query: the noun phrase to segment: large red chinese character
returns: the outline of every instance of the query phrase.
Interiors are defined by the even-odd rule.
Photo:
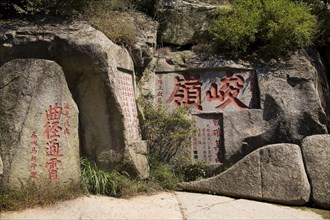
[[[60,122],[56,121],[51,123],[49,122],[48,121],[45,125],[45,129],[46,128],[44,132],[45,136],[46,135],[48,139],[58,138],[60,137],[59,132],[63,130],[62,129],[59,125],[59,123]]]
[[[61,161],[56,159],[57,158],[52,158],[48,163],[47,161],[46,166],[48,170],[49,176],[49,180],[50,178],[53,182],[54,181],[58,178],[57,177],[58,164],[61,164]]]
[[[180,79],[179,77],[175,77],[175,86],[174,90],[169,98],[166,103],[168,104],[172,102],[174,100],[175,105],[177,106],[182,104],[185,105],[194,105],[196,106],[198,110],[202,110],[201,101],[201,88],[202,84],[199,80],[199,76],[192,78],[184,77],[184,79]]]
[[[60,146],[58,142],[57,143],[57,139],[54,139],[47,143],[48,147],[47,148],[46,156],[50,156],[57,157],[64,156],[61,154],[59,154],[60,148]]]
[[[211,88],[210,90],[206,92],[206,97],[208,102],[212,101],[217,100],[221,102],[222,103],[215,108],[222,109],[223,109],[231,103],[232,103],[237,107],[240,109],[247,109],[248,107],[237,98],[241,88],[243,88],[244,81],[243,77],[239,75],[233,76],[233,73],[229,72],[225,77],[220,80],[221,85],[222,85],[219,91],[218,92],[218,88],[217,84],[213,83],[212,82]]]
[[[46,110],[47,121],[48,120],[60,120],[62,112],[62,107],[60,107],[59,108],[58,103],[55,103],[54,107],[51,106],[53,105],[50,105],[48,110]]]

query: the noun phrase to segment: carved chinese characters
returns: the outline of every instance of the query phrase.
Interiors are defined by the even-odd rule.
[[[129,141],[133,141],[140,140],[139,125],[138,117],[137,112],[135,97],[133,82],[133,78],[131,74],[120,72],[119,72],[116,77],[116,82],[120,97],[119,98],[121,107],[122,107],[125,119],[125,126],[127,130],[127,134],[129,139]]]
[[[214,164],[222,162],[220,159],[221,145],[221,132],[219,122],[219,114],[209,114],[207,115],[194,115],[193,117],[196,122],[196,126],[200,129],[198,132],[194,134],[193,139],[192,145],[193,149],[193,160],[201,160],[206,161],[210,164]]]
[[[234,105],[239,109],[248,109],[249,107],[239,100],[237,96],[239,95],[241,90],[243,87],[245,81],[243,77],[242,76],[238,74],[234,77],[232,72],[229,72],[227,75],[220,80],[220,87],[218,90],[218,85],[217,83],[213,83],[212,82],[211,87],[206,93],[206,98],[207,102],[218,101],[220,102],[220,105],[216,106],[216,109],[225,109],[229,104],[233,104]]]
[[[45,129],[44,133],[48,141],[46,149],[46,155],[49,159],[46,165],[48,171],[49,179],[52,181],[56,181],[58,177],[58,169],[62,162],[60,159],[63,155],[62,153],[63,143],[60,143],[59,139],[62,135],[66,136],[70,134],[69,129],[69,121],[70,113],[69,111],[70,107],[68,103],[63,104],[65,107],[64,112],[62,107],[56,103],[52,106],[51,104],[46,112],[46,117],[47,121],[45,125]]]
[[[223,163],[224,154],[223,137],[222,125],[220,123],[219,118],[222,118],[223,112],[228,112],[259,108],[259,103],[257,95],[257,90],[255,72],[251,70],[233,69],[228,69],[208,70],[195,70],[173,73],[160,73],[156,74],[155,85],[155,89],[154,93],[156,98],[156,103],[166,106],[170,111],[178,107],[185,106],[190,108],[199,131],[193,138],[192,143],[192,159],[206,161],[210,164],[214,164]]]
[[[254,108],[256,108],[256,102],[254,82],[254,71],[238,71],[228,70],[226,71],[206,71],[202,73],[194,73],[196,72],[180,74],[175,73],[165,74],[158,74],[156,82],[156,97],[158,103],[164,103],[172,109],[179,106],[190,106],[193,112],[214,112],[233,111]],[[165,80],[166,85],[163,84]]]
[[[202,84],[199,79],[199,75],[197,75],[192,78],[184,76],[185,77],[181,78],[177,76],[175,78],[175,87],[170,97],[167,99],[166,104],[170,104],[173,100],[175,106],[187,105],[191,105],[195,106],[195,108],[199,110],[203,110],[203,109],[201,105],[201,88]]]
[[[59,185],[65,186],[79,183],[80,179],[80,163],[79,148],[78,125],[78,109],[73,99],[66,83],[64,75],[61,68],[54,62],[46,60],[39,60],[32,59],[28,60],[14,60],[0,67],[0,84],[13,81],[1,90],[0,97],[0,114],[0,137],[0,151],[4,166],[4,174],[0,176],[0,187],[19,187],[32,181],[39,186],[44,185],[48,188]]]

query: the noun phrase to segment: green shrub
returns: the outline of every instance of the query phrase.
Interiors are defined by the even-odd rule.
[[[172,190],[176,189],[176,187],[178,183],[183,181],[183,177],[181,172],[176,172],[174,166],[171,166],[158,158],[150,156],[148,159],[150,167],[150,178],[149,176],[150,181],[154,182],[158,184],[164,189]]]
[[[117,171],[108,172],[103,170],[99,169],[96,165],[85,158],[81,158],[81,176],[82,182],[90,193],[94,194],[98,194],[117,197],[129,197],[134,195],[156,191],[161,189],[156,183],[135,179],[131,179],[127,173],[121,174]]]
[[[277,57],[289,51],[310,45],[316,32],[316,17],[311,14],[311,9],[303,3],[297,2],[292,2],[288,0],[237,0],[229,7],[224,9],[220,9],[220,16],[214,22],[210,30],[214,43],[219,50],[247,51],[258,50],[270,57]]]
[[[171,162],[178,154],[184,154],[188,151],[190,157],[191,138],[196,129],[194,120],[190,116],[188,108],[180,107],[171,112],[167,111],[165,107],[154,105],[153,96],[150,94],[139,98],[139,104],[141,105],[145,120],[141,121],[142,133],[148,144],[149,155],[156,158],[164,162]]]
[[[207,162],[205,161],[197,161],[193,163],[192,163],[188,160],[180,160],[179,162],[175,163],[175,172],[179,174],[182,178],[182,181],[186,181],[186,182],[198,180],[202,179],[208,176],[206,170],[207,166]]]
[[[330,10],[328,9],[329,5],[330,4],[328,0],[293,0],[291,1],[298,2],[302,2],[308,4],[312,9],[311,13],[318,17],[317,18],[317,23],[318,23],[317,27],[317,32],[315,40],[314,39],[315,44],[319,46],[330,45]]]
[[[220,14],[218,19],[215,19],[210,31],[213,36],[213,40],[219,49],[230,50],[241,50],[245,51],[249,48],[251,44],[255,43],[256,39],[256,34],[258,33],[261,20],[261,2],[259,1],[248,0],[246,1],[240,0],[227,8],[222,8],[218,10]]]
[[[98,169],[96,165],[91,163],[91,162],[84,158],[82,158],[81,161],[81,177],[82,181],[86,186],[89,192],[94,194],[115,195],[116,195],[116,183],[114,180],[113,176],[109,173],[102,170]]]

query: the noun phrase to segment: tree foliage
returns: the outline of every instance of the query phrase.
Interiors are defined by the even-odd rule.
[[[330,2],[327,0],[293,0],[291,1],[298,2],[302,2],[306,4],[312,8],[311,12],[312,12],[313,15],[317,16],[317,27],[318,29],[315,40],[314,39],[315,44],[319,46],[330,45],[330,10],[329,5],[330,7]]]
[[[293,50],[299,48],[312,44],[313,38],[316,32],[317,21],[315,16],[311,14],[311,8],[300,2],[294,2],[287,0],[237,0],[231,4],[230,8],[220,9],[220,16],[214,22],[209,32],[212,34],[214,43],[219,50],[248,51],[256,50],[264,52],[269,56],[275,57],[284,53],[289,50]]]

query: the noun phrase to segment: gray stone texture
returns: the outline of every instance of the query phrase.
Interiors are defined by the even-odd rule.
[[[112,42],[101,32],[82,22],[77,22],[65,24],[49,24],[35,25],[21,22],[20,24],[10,23],[9,24],[3,23],[0,35],[0,65],[10,60],[17,58],[39,58],[52,60],[58,63],[63,69],[67,83],[80,112],[80,126],[81,148],[82,153],[95,162],[100,168],[108,170],[121,169],[124,161],[130,158],[124,158],[126,149],[132,140],[129,139],[129,133],[125,121],[127,120],[120,102],[121,97],[117,94],[120,86],[116,82],[116,76],[120,75],[121,71],[125,72],[134,70],[132,61],[129,54],[124,48],[120,47]],[[129,173],[136,173],[135,171],[125,170]]]
[[[190,51],[173,52],[163,49],[158,50],[157,55],[150,64],[140,82],[139,87],[142,93],[146,93],[151,91],[155,91],[153,84],[157,78],[155,73],[188,71],[196,69],[201,72],[220,67],[244,69],[255,69],[257,73],[258,86],[260,101],[260,109],[253,109],[223,113],[223,149],[219,149],[224,153],[221,156],[226,166],[228,167],[235,163],[254,150],[265,145],[279,143],[289,143],[300,144],[301,140],[306,136],[316,134],[328,134],[329,118],[326,114],[326,101],[329,93],[327,81],[325,79],[324,69],[320,68],[322,65],[316,53],[308,53],[304,50],[291,55],[286,61],[278,61],[267,65],[258,63],[258,61],[231,60],[221,56],[203,54]]]
[[[330,135],[312,135],[314,136],[309,136],[303,139],[301,146],[304,160],[307,173],[312,189],[312,195],[311,195],[313,202],[323,208],[330,209]]]
[[[1,154],[0,156],[0,175],[3,174],[3,165],[1,157]]]
[[[136,13],[134,18],[136,23],[141,25],[137,28],[137,32],[136,41],[130,50],[130,53],[136,70],[142,72],[152,59],[155,52],[157,42],[157,38],[158,22],[155,21],[148,17],[141,14]]]
[[[220,195],[261,200],[283,204],[294,205],[302,205],[309,201],[310,195],[310,187],[305,170],[300,149],[298,145],[284,143],[280,144],[268,145],[258,149],[249,154],[226,171],[214,177],[198,181],[180,183],[179,186],[181,189],[200,192],[215,193]]]
[[[327,128],[327,119],[324,108],[322,107],[319,94],[316,87],[316,83],[319,77],[317,70],[310,60],[311,58],[307,54],[303,53],[293,55],[287,60],[285,64],[279,64],[276,69],[265,72],[260,72],[258,76],[260,92],[261,107],[264,111],[263,118],[270,123],[276,123],[275,133],[276,137],[275,141],[280,142],[296,143],[299,144],[304,137],[314,134],[324,134],[328,133]]]
[[[125,171],[126,170],[131,170],[136,172],[136,173],[132,175],[136,176],[140,176],[140,178],[147,178],[149,175],[149,167],[147,157],[147,142],[145,142],[139,141],[141,142],[132,142],[126,150],[125,154],[129,154],[124,158],[127,158],[125,162],[124,163],[126,167]]]
[[[177,1],[159,0],[156,4],[156,16],[158,21],[160,21],[159,39],[160,43],[165,43],[175,45],[184,45],[197,43],[202,42],[207,37],[206,32],[212,22],[211,18],[218,13],[217,8],[220,6],[217,4],[210,4],[201,2],[183,1],[181,0]]]
[[[78,129],[78,109],[69,90],[61,67],[53,61],[36,59],[25,59],[21,60],[15,60],[5,63],[0,69],[0,155],[3,161],[3,174],[0,178],[0,184],[5,187],[21,187],[21,184],[25,184],[30,180],[34,181],[40,184],[47,184],[50,180],[63,185],[76,184],[80,182],[80,163]],[[53,109],[52,116],[47,115],[51,105],[53,108],[57,105],[63,109]],[[53,166],[49,162],[55,158],[57,163]],[[50,178],[50,172],[52,172],[52,178]],[[69,132],[65,134],[65,129]]]
[[[250,110],[246,110],[231,112],[224,112],[222,121],[223,125],[224,132],[223,143],[223,162],[227,165],[231,165],[235,163],[241,159],[246,155],[254,150],[258,148],[266,145],[270,143],[274,140],[274,135],[272,125],[266,122],[263,118],[263,110],[259,109],[252,109]]]

